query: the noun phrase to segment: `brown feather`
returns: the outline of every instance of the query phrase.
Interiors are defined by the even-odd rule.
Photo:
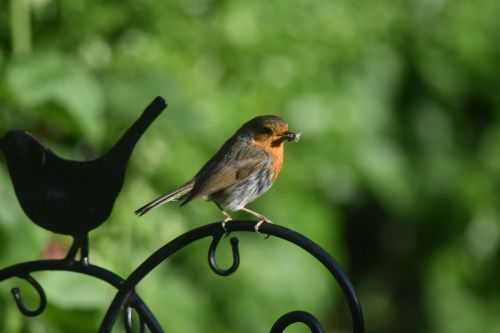
[[[154,200],[140,208],[135,211],[135,214],[141,216],[145,214],[149,211],[162,205],[168,202],[176,200],[181,199],[187,195],[192,189],[194,185],[194,180],[191,180],[173,191],[166,194]]]
[[[246,178],[263,167],[266,163],[269,157],[262,149],[250,146],[244,146],[235,152],[242,157],[239,159],[230,159],[224,158],[219,162],[214,164],[212,168],[208,169],[208,172],[202,173],[196,177],[194,186],[190,194],[186,198],[182,205],[187,203],[197,197],[209,196],[210,194],[218,192],[233,185]]]

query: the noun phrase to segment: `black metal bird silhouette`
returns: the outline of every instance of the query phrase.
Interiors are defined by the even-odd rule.
[[[116,198],[121,190],[128,162],[135,145],[150,125],[167,106],[163,98],[157,97],[144,111],[140,117],[108,152],[95,160],[85,161],[74,161],[61,158],[45,147],[32,135],[24,131],[9,131],[0,141],[0,147],[5,155],[9,172],[17,198],[23,210],[34,223],[53,232],[72,236],[74,241],[65,259],[74,260],[80,249],[80,259],[84,264],[88,264],[88,233],[103,223],[109,216]]]

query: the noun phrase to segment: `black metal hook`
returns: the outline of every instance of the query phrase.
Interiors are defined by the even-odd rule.
[[[62,259],[60,260],[38,260],[21,263],[0,269],[0,284],[4,281],[11,278],[19,278],[24,279],[34,287],[39,294],[40,302],[38,309],[34,310],[26,309],[20,293],[19,288],[14,288],[12,292],[20,312],[28,316],[36,316],[43,312],[46,306],[47,302],[45,294],[42,288],[30,275],[37,272],[44,271],[60,271],[76,273],[91,277],[106,283],[118,290],[123,285],[124,281],[121,277],[110,271],[101,267],[89,264],[85,265],[80,261]],[[141,332],[145,331],[155,333],[159,333],[164,332],[157,320],[143,301],[133,290],[129,295],[128,302],[138,314],[141,321],[146,327]],[[134,325],[137,331],[138,325]]]
[[[127,333],[134,333],[133,325],[132,320],[132,306],[130,305],[126,305],[124,311],[125,309],[124,318],[124,323],[125,329]],[[141,315],[139,313],[139,323],[140,333],[145,333],[146,329],[146,324],[143,319]]]
[[[41,286],[31,275],[27,274],[28,275],[18,276],[28,282],[37,292],[40,299],[40,303],[37,309],[33,310],[28,310],[25,306],[20,293],[20,289],[16,287],[11,290],[12,293],[17,306],[20,312],[25,316],[34,317],[39,315],[45,310],[47,303],[45,292]]]
[[[309,313],[304,311],[293,311],[288,313],[287,313],[279,318],[275,323],[271,329],[270,333],[281,333],[289,326],[295,323],[303,323],[308,326],[312,333],[324,333],[323,329],[318,319]]]
[[[209,248],[208,257],[209,265],[213,272],[219,275],[223,276],[227,276],[233,273],[238,269],[240,261],[238,245],[238,238],[234,237],[230,239],[233,257],[233,262],[231,266],[227,269],[223,269],[219,267],[216,261],[215,257],[216,249],[224,233],[218,233],[214,235]]]
[[[134,270],[123,283],[108,309],[99,329],[99,333],[110,333],[121,312],[128,304],[130,297],[133,293],[136,286],[152,271],[174,254],[202,238],[213,237],[208,253],[209,265],[216,274],[223,275],[228,275],[237,270],[239,264],[238,239],[230,239],[233,253],[233,265],[228,269],[224,270],[219,268],[216,263],[215,256],[216,249],[220,240],[225,233],[221,226],[220,221],[193,229],[179,236],[166,244],[156,251]],[[318,245],[304,236],[284,227],[274,224],[264,223],[259,230],[263,233],[268,234],[292,243],[306,251],[322,264],[331,274],[335,278],[347,300],[351,316],[353,333],[364,333],[364,325],[362,309],[350,279],[337,262],[323,249]],[[301,322],[307,325],[312,333],[324,333],[318,320],[311,315],[303,311],[294,311],[283,316],[274,324],[271,333],[281,333],[291,324]],[[241,231],[254,232],[255,221],[232,221],[227,227],[229,232]],[[140,310],[141,306],[136,307]]]

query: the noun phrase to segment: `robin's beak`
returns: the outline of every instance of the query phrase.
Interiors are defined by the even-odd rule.
[[[300,140],[301,134],[299,133],[295,133],[287,131],[281,135],[279,136],[289,141],[290,142],[297,142]]]
[[[278,139],[274,140],[272,143],[273,146],[278,146],[284,142],[285,140],[291,142],[298,142],[300,139],[301,134],[299,133],[295,133],[287,131],[282,134],[277,135]]]

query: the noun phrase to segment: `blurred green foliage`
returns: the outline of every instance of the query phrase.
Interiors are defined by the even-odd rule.
[[[187,180],[244,121],[261,114],[278,114],[288,121],[291,129],[303,132],[302,142],[288,145],[283,172],[274,187],[250,207],[307,236],[325,248],[350,272],[364,308],[368,332],[500,332],[499,242],[500,128],[498,113],[500,106],[500,2],[495,0],[345,1],[332,0],[242,1],[184,0],[102,1],[0,0],[0,134],[15,127],[31,131],[52,149],[69,158],[89,159],[108,149],[156,94],[166,97],[171,105],[143,137],[132,157],[123,191],[108,222],[91,234],[91,261],[125,276],[163,244],[191,228],[222,218],[214,205],[199,200],[181,208],[171,203],[138,220],[132,210]],[[349,332],[349,312],[336,284],[316,261],[292,246],[275,239],[246,234],[241,236],[242,267],[231,277],[221,278],[211,273],[205,260],[209,242],[196,244],[156,269],[138,289],[167,332],[264,332],[283,313],[299,308],[317,314],[329,332]],[[90,332],[96,330],[115,291],[91,279],[67,273],[49,272],[35,275],[46,289],[50,305],[40,318],[22,318],[8,292],[13,285],[21,285],[24,295],[33,307],[37,301],[30,287],[14,280],[0,285],[0,332]],[[28,222],[18,205],[4,166],[0,168],[0,267],[44,257],[63,256],[71,239],[51,234]],[[220,262],[230,263],[228,242],[219,249]],[[299,325],[286,332],[306,332]]]

